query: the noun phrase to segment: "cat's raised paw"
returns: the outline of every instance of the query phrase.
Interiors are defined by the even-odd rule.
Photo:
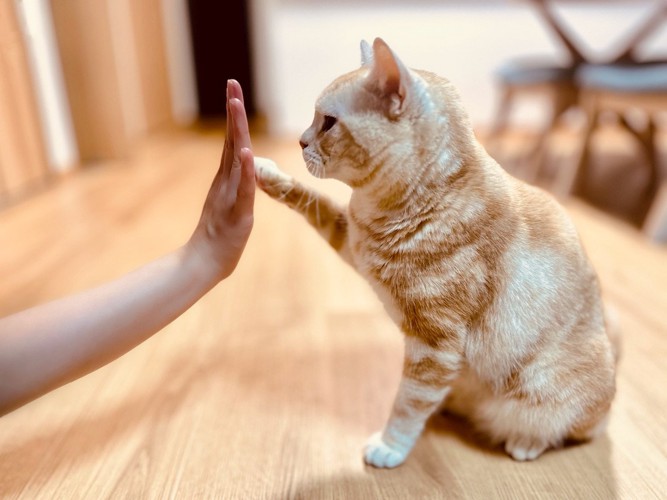
[[[275,162],[267,158],[259,157],[254,158],[255,171],[257,175],[260,179],[274,180],[282,180],[289,179],[289,176],[288,176],[280,170]]]
[[[281,171],[278,167],[275,162],[267,158],[259,157],[254,158],[255,171],[259,187],[270,194],[274,195],[278,195],[281,193],[276,191],[276,188],[283,187],[291,183],[291,177]]]
[[[366,445],[364,452],[364,460],[366,464],[379,468],[393,468],[401,464],[405,461],[407,454],[406,452],[392,448],[382,440],[382,434],[379,432],[370,437]]]

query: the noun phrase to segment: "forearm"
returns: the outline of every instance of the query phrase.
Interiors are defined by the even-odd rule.
[[[118,357],[145,340],[178,317],[216,284],[196,254],[183,247],[116,280],[88,291],[24,311],[0,320],[0,415],[54,388],[92,371]]]

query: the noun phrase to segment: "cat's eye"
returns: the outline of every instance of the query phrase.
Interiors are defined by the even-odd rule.
[[[336,124],[337,120],[338,119],[332,116],[326,115],[325,114],[323,124],[321,130],[323,133],[328,131]]]

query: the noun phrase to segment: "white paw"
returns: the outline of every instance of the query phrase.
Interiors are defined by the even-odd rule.
[[[506,441],[505,448],[506,452],[515,460],[520,461],[527,461],[534,460],[540,456],[547,448],[547,444],[540,440],[532,440],[525,438],[511,438]]]
[[[407,452],[395,449],[391,447],[382,440],[382,434],[379,432],[372,435],[367,442],[364,452],[364,459],[367,464],[380,468],[393,468],[403,463],[407,457]]]
[[[255,157],[254,160],[255,170],[259,178],[273,181],[290,179],[289,177],[280,170],[275,162],[267,158],[259,157]]]

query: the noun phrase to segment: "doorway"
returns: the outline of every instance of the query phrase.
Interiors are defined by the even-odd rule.
[[[228,0],[224,2],[213,2],[209,0],[188,0],[188,4],[191,27],[196,83],[198,97],[199,117],[204,120],[224,118],[225,114],[225,95],[226,81],[231,78],[238,80],[244,91],[245,104],[248,115],[253,116],[255,112],[251,69],[252,65],[250,44],[248,10],[246,0]]]

